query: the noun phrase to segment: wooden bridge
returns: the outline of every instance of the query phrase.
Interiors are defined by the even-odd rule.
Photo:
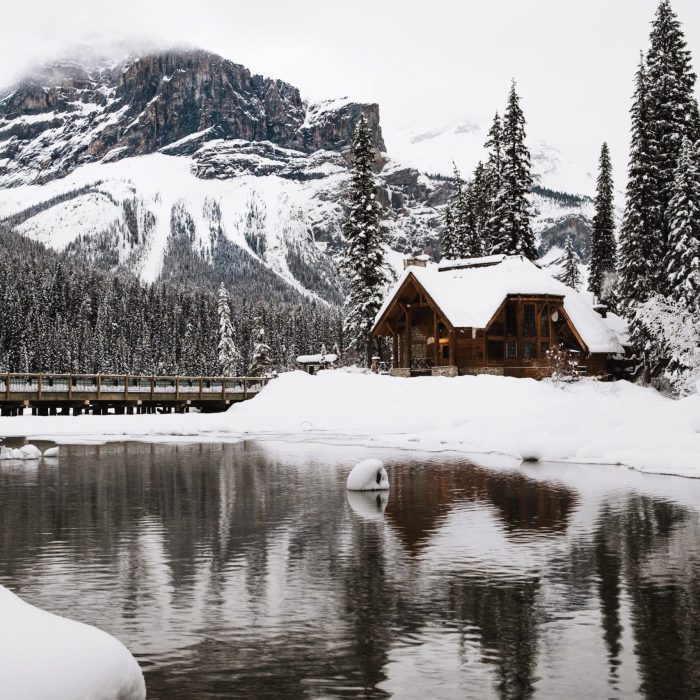
[[[188,412],[192,407],[204,412],[222,411],[233,403],[247,400],[255,396],[270,380],[265,377],[150,376],[99,374],[46,374],[0,373],[0,416],[20,416],[28,407],[34,415],[79,415],[83,413],[104,414],[111,412],[118,414]]]

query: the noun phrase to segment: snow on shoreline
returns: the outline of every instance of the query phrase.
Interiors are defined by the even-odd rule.
[[[448,450],[472,453],[498,453],[521,459],[623,465],[647,472],[700,478],[700,395],[674,401],[653,390],[623,382],[605,383],[588,380],[558,387],[548,382],[488,376],[398,378],[342,371],[327,371],[314,376],[301,372],[285,373],[272,382],[253,400],[233,406],[227,413],[149,416],[18,417],[0,419],[0,436],[50,437],[60,443],[86,439],[156,439],[229,440],[255,436],[304,436],[316,442],[341,437],[363,444],[410,448],[427,451]]]
[[[146,696],[144,678],[137,662],[121,642],[99,629],[52,614],[28,604],[4,587],[0,586],[0,659],[1,696],[16,700],[73,700],[87,697],[91,700],[143,700]]]

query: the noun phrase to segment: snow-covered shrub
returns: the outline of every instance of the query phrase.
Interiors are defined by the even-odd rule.
[[[664,374],[675,390],[681,395],[700,393],[700,316],[681,301],[675,301],[659,295],[654,295],[645,302],[637,305],[635,309],[635,319],[650,339],[651,347],[646,349],[653,354],[669,361]]]
[[[579,376],[578,371],[578,361],[575,355],[561,344],[557,345],[551,346],[546,350],[544,362],[540,374],[540,379],[548,378],[556,385],[565,382],[572,382],[578,380]]]

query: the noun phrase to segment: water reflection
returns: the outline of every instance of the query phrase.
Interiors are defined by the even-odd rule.
[[[63,448],[59,462],[28,469],[0,466],[0,582],[42,607],[103,627],[123,640],[144,666],[150,698],[307,697],[570,697],[660,697],[688,698],[700,696],[700,524],[696,503],[700,502],[700,484],[657,477],[641,481],[615,471],[535,467],[506,471],[485,468],[444,457],[413,459],[394,452],[387,459],[391,483],[389,494],[347,493],[344,481],[351,466],[368,455],[362,449],[239,442],[233,445],[113,445]]]

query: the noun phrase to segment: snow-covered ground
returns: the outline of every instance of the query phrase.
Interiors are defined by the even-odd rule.
[[[521,459],[623,465],[646,472],[700,477],[700,395],[674,401],[653,390],[625,382],[605,383],[589,380],[558,386],[548,382],[488,376],[448,378],[432,377],[406,379],[344,371],[329,371],[313,376],[300,372],[287,373],[272,381],[255,399],[233,407],[225,414],[209,415],[26,417],[0,419],[0,436],[49,437],[59,442],[129,438],[155,440],[232,440],[253,436],[302,436],[309,441],[347,439],[360,444],[427,450],[455,450],[467,453],[497,453]]]
[[[143,700],[146,696],[144,678],[136,660],[117,639],[98,629],[48,613],[26,603],[4,587],[0,585],[0,697],[15,700]]]

